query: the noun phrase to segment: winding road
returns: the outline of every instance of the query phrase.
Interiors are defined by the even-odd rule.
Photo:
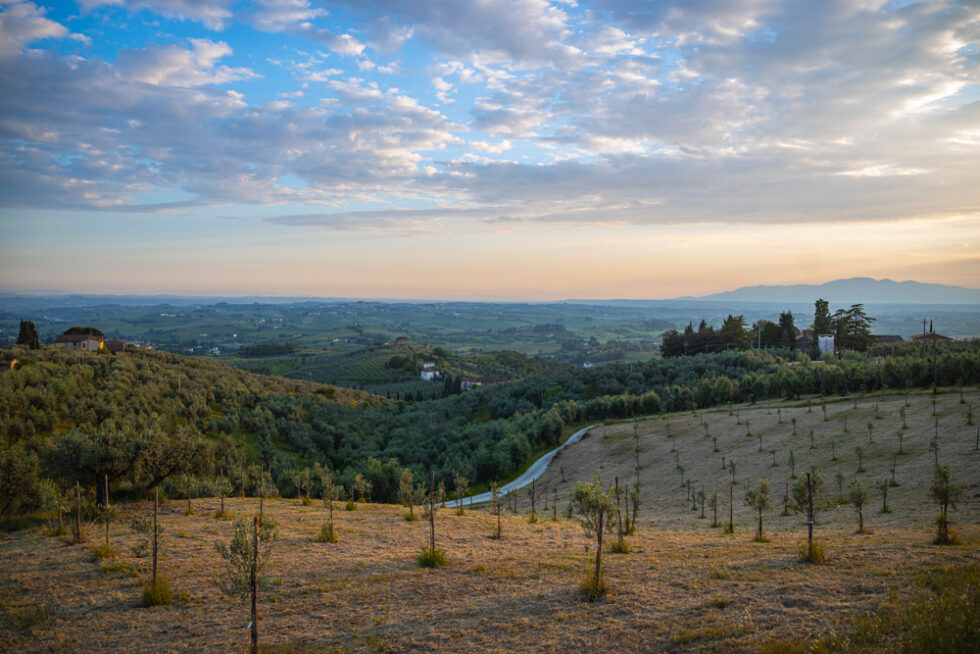
[[[500,488],[498,493],[502,496],[512,491],[522,488],[538,478],[543,474],[550,462],[561,449],[577,442],[591,429],[598,425],[590,425],[573,433],[563,444],[539,458],[523,473],[518,477]],[[486,492],[462,498],[464,506],[484,503],[490,501],[492,493]],[[449,500],[446,505],[452,507],[457,506],[457,500]]]

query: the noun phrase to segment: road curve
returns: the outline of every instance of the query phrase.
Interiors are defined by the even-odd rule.
[[[590,425],[573,433],[563,444],[539,458],[523,473],[514,480],[506,484],[499,489],[500,496],[529,484],[543,474],[550,462],[561,449],[577,442],[591,429],[598,425]],[[462,498],[464,506],[470,506],[487,502],[491,499],[491,492],[486,492]],[[457,506],[458,500],[447,501],[447,506]]]

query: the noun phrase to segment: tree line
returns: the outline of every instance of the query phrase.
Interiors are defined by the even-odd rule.
[[[717,330],[702,320],[696,331],[691,321],[683,331],[669,330],[662,335],[661,355],[665,357],[683,356],[732,350],[743,350],[751,347],[792,349],[801,333],[797,327],[792,312],[786,311],[779,314],[778,322],[759,320],[749,328],[743,315],[728,315]],[[813,321],[808,329],[811,339],[807,352],[815,359],[819,358],[815,335],[834,335],[836,349],[863,352],[875,341],[870,332],[870,325],[875,319],[866,315],[862,304],[855,304],[846,309],[839,309],[831,315],[827,300],[819,299],[815,301]]]

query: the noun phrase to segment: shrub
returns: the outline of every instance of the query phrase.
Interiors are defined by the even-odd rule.
[[[131,549],[135,558],[143,558],[149,554],[150,548],[149,539],[144,539],[139,540]]]
[[[617,540],[612,543],[610,548],[610,552],[613,553],[623,554],[630,553],[632,550],[629,544],[626,540]]]
[[[448,566],[448,561],[444,552],[441,548],[436,547],[434,550],[427,549],[423,549],[418,558],[418,562],[421,567],[428,567],[430,568]]]
[[[150,517],[134,514],[131,519],[129,525],[132,530],[138,533],[149,533],[152,529],[152,520]]]
[[[143,598],[144,606],[150,607],[170,604],[173,600],[172,592],[166,579],[161,576],[157,576],[156,582],[148,581],[144,586]]]
[[[709,606],[713,608],[723,609],[730,605],[731,601],[727,598],[716,596],[709,600]]]
[[[354,511],[356,510],[356,506],[352,498],[347,500],[345,507],[346,512],[347,511]]]
[[[799,560],[802,562],[820,564],[824,563],[826,559],[824,548],[819,543],[815,541],[809,544],[805,542],[800,545],[798,550]]]
[[[59,525],[54,527],[47,532],[47,536],[52,537],[67,537],[70,532],[67,526],[63,525]]]
[[[322,526],[317,538],[318,542],[334,543],[338,540],[336,535],[333,530],[332,525],[325,523]]]
[[[587,564],[585,574],[580,584],[580,590],[584,598],[588,601],[593,602],[605,596],[608,591],[608,587],[603,575],[594,575],[593,566],[591,560],[587,558]]]
[[[92,551],[93,559],[96,561],[100,561],[116,557],[117,555],[115,551],[109,546],[104,543]]]

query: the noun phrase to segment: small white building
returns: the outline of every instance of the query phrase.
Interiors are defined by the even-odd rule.
[[[61,334],[56,336],[55,340],[55,344],[74,350],[78,349],[90,351],[98,351],[102,349],[104,341],[102,338],[87,334]]]
[[[422,368],[420,375],[422,379],[427,380],[431,380],[435,379],[439,377],[439,373],[434,367],[430,366]]]

